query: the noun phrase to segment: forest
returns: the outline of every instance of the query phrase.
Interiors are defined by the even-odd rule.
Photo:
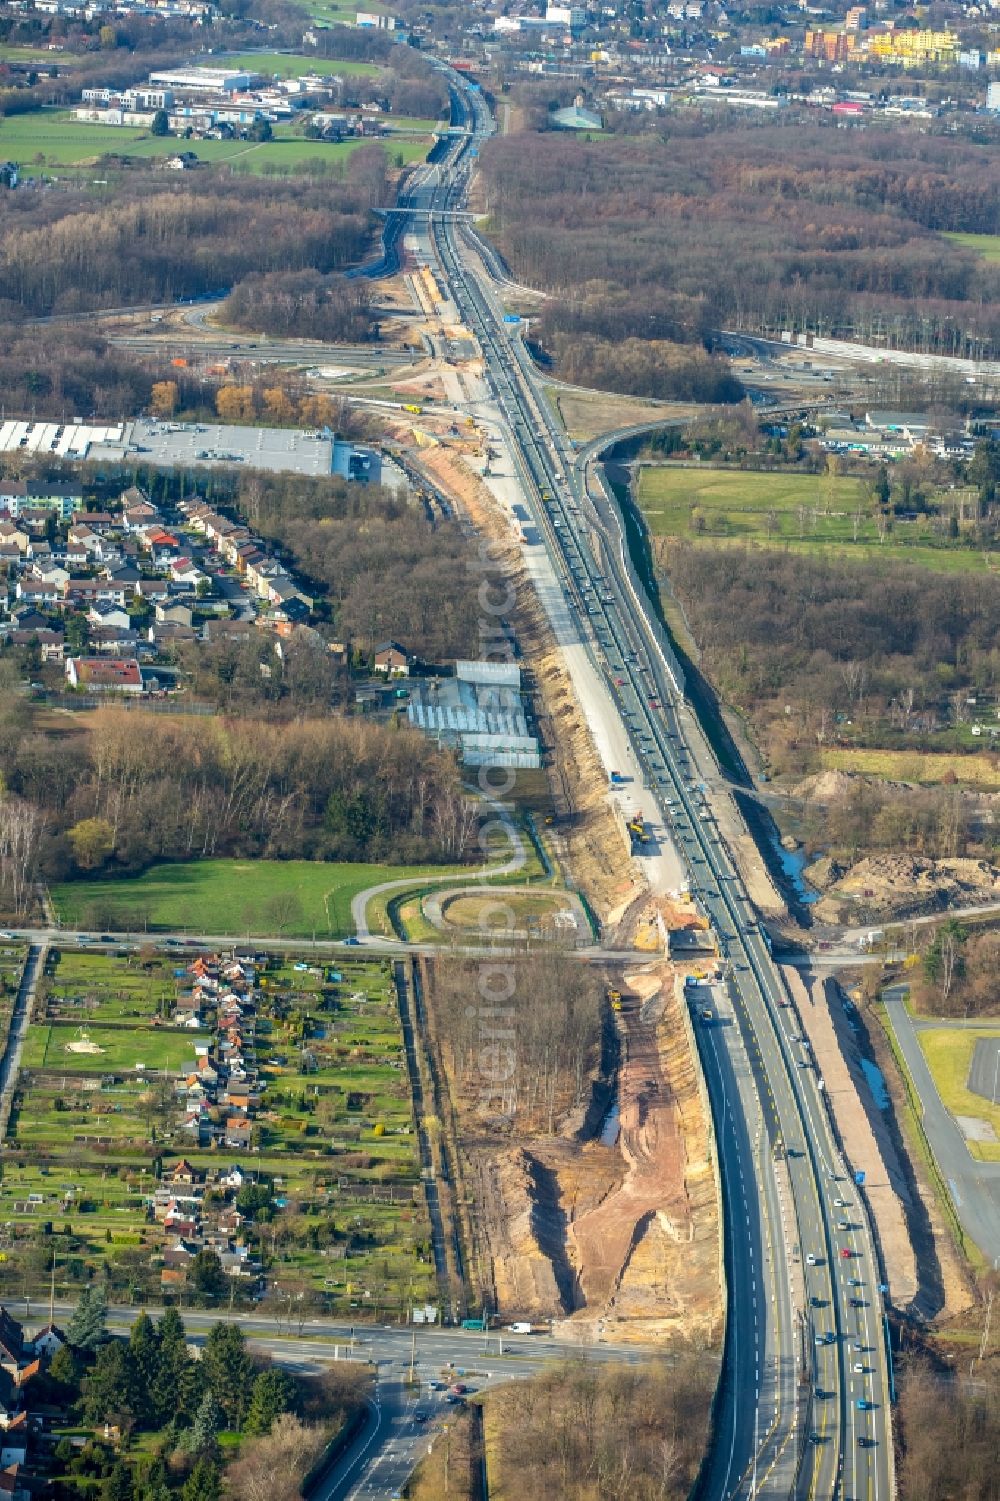
[[[900,746],[920,746],[929,732],[959,716],[968,690],[993,691],[1000,679],[1000,580],[989,574],[935,573],[899,563],[861,563],[758,548],[717,547],[676,542],[663,547],[660,557],[703,656],[702,669],[723,697],[747,713],[776,770],[807,770],[810,752],[834,740],[837,713],[851,719],[854,742],[864,744],[870,734],[878,741],[891,731]]]
[[[482,198],[494,238],[519,280],[552,294],[534,331],[546,348],[563,349],[558,336],[591,337],[611,345],[630,338],[698,345],[716,327],[766,331],[794,328],[955,355],[995,357],[1000,347],[1000,267],[941,237],[939,231],[1000,232],[1000,186],[988,148],[955,139],[871,129],[862,134],[799,121],[788,125],[675,120],[639,135],[583,139],[553,132],[536,134],[527,150],[523,134],[494,138],[482,152]]]
[[[294,337],[353,343],[375,337],[378,327],[369,309],[370,297],[367,283],[307,269],[295,272],[272,272],[247,276],[236,285],[220,309],[220,318],[227,325],[276,337]]]
[[[413,730],[340,716],[302,717],[288,724],[246,714],[242,718],[170,716],[112,707],[95,711],[72,733],[54,734],[37,725],[13,684],[5,693],[0,720],[0,756],[7,794],[0,806],[0,895],[10,910],[27,900],[31,881],[39,872],[54,880],[73,874],[137,872],[156,861],[218,856],[355,860],[408,863],[462,860],[475,829],[475,813],[462,789],[456,759]]]
[[[996,1456],[1000,1448],[1000,1386],[995,1357],[976,1363],[975,1380],[967,1379],[970,1363],[978,1342],[960,1345],[961,1355],[946,1372],[924,1354],[907,1355],[900,1374],[898,1416],[902,1450],[898,1468],[900,1501],[960,1501],[993,1501],[996,1495]]]
[[[235,284],[252,273],[313,271],[326,274],[361,258],[372,240],[374,208],[387,202],[390,190],[386,157],[382,146],[372,142],[345,158],[341,178],[312,182],[307,176],[294,182],[241,176],[183,174],[183,181],[166,184],[162,175],[146,172],[124,184],[112,200],[98,203],[83,190],[5,194],[0,228],[0,323],[19,323],[26,316],[79,312],[101,307],[189,298]]]
[[[592,1081],[602,1062],[603,987],[598,975],[564,955],[551,951],[504,963],[504,1004],[489,1002],[478,1008],[469,1002],[476,993],[482,964],[456,959],[435,966],[433,977],[434,1011],[454,1087],[481,1117],[516,1127],[519,1137],[531,1129],[552,1132],[569,1109],[587,1107]],[[493,1061],[484,1074],[484,1058]]]
[[[654,1361],[640,1367],[617,1366],[602,1368],[583,1361],[556,1366],[529,1382],[514,1382],[489,1400],[489,1418],[504,1476],[516,1474],[516,1493],[579,1501],[683,1501],[691,1492],[705,1446],[713,1385],[712,1365],[692,1353],[668,1368]]]

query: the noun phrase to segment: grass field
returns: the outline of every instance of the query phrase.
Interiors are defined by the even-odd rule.
[[[975,252],[990,262],[1000,262],[1000,235],[953,232],[946,232],[944,237],[958,244]]]
[[[94,162],[109,152],[143,158],[170,156],[181,150],[192,150],[201,162],[213,164],[228,163],[253,172],[286,172],[305,162],[340,162],[369,141],[361,138],[336,143],[308,140],[280,126],[271,142],[191,140],[152,137],[146,129],[77,122],[69,112],[59,111],[9,117],[0,120],[0,155],[21,162],[23,166],[75,167]],[[405,163],[422,160],[431,142],[383,140],[382,145],[393,159],[401,155]]]
[[[918,1039],[944,1105],[952,1114],[978,1118],[991,1124],[998,1138],[996,1143],[967,1141],[971,1156],[981,1160],[1000,1160],[1000,1105],[994,1107],[990,1101],[968,1089],[967,1080],[976,1043],[979,1038],[1000,1038],[1000,1028],[985,1026],[981,1028],[950,1028],[944,1026],[917,1029]]]
[[[653,537],[678,537],[717,545],[753,543],[812,552],[834,549],[852,557],[904,560],[941,571],[981,571],[988,566],[981,551],[950,543],[926,520],[896,523],[884,544],[880,540],[859,480],[853,477],[723,470],[697,466],[689,468],[646,466],[640,470],[637,499]]]
[[[40,1024],[29,1029],[22,1056],[22,1066],[27,1069],[38,1068],[63,1070],[69,1073],[103,1071],[132,1071],[141,1063],[146,1071],[159,1070],[176,1073],[189,1062],[194,1067],[196,1044],[207,1045],[210,1039],[207,1034],[190,1031],[183,1032],[154,1030],[147,1025],[119,1029],[97,1025],[75,1026],[71,1022],[63,1024]],[[72,1051],[85,1039],[102,1051],[98,1053]]]
[[[929,785],[937,784],[953,776],[958,782],[987,787],[1000,786],[1000,776],[989,754],[970,755],[865,749],[826,748],[820,752],[820,764],[824,770],[829,769],[863,773],[893,780],[911,781]]]
[[[319,56],[277,52],[249,52],[225,57],[225,67],[259,72],[266,76],[276,75],[283,78],[297,78],[311,74],[323,76],[373,76],[382,71],[376,64],[352,61],[342,61]]]
[[[360,864],[328,864],[307,861],[249,862],[218,860],[155,867],[136,879],[77,882],[56,886],[51,895],[61,921],[67,925],[139,930],[143,928],[216,934],[278,934],[293,937],[343,937],[354,931],[350,916],[351,901],[358,892],[384,881],[468,874],[462,870],[428,867],[396,867]]]

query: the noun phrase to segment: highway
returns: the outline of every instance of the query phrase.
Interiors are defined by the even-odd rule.
[[[473,132],[411,195],[412,208],[426,221],[434,253],[462,323],[475,337],[528,510],[586,649],[606,680],[645,787],[655,795],[664,829],[685,860],[691,887],[718,935],[728,968],[726,993],[713,1020],[698,1027],[703,1061],[714,1112],[723,1182],[729,1310],[725,1367],[717,1404],[715,1434],[700,1493],[706,1498],[802,1496],[822,1501],[890,1501],[894,1488],[888,1367],[878,1269],[867,1214],[840,1160],[819,1077],[803,1048],[781,976],[715,820],[709,783],[718,783],[718,769],[684,698],[683,677],[629,560],[618,508],[557,425],[518,332],[507,323],[458,214],[479,144],[493,129],[483,96],[449,69],[448,79]]]

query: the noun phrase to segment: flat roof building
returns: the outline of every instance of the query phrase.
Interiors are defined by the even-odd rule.
[[[148,83],[150,88],[168,89],[177,92],[200,92],[216,94],[238,93],[248,90],[260,77],[258,73],[244,71],[206,68],[193,68],[184,70],[172,70],[150,73]]]

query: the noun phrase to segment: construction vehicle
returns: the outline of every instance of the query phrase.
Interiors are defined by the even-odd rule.
[[[627,826],[630,833],[636,841],[641,844],[648,842],[648,836],[645,825],[643,816],[640,812],[629,818]]]
[[[407,412],[418,415],[422,413],[422,406],[415,404],[404,404],[403,410]]]

